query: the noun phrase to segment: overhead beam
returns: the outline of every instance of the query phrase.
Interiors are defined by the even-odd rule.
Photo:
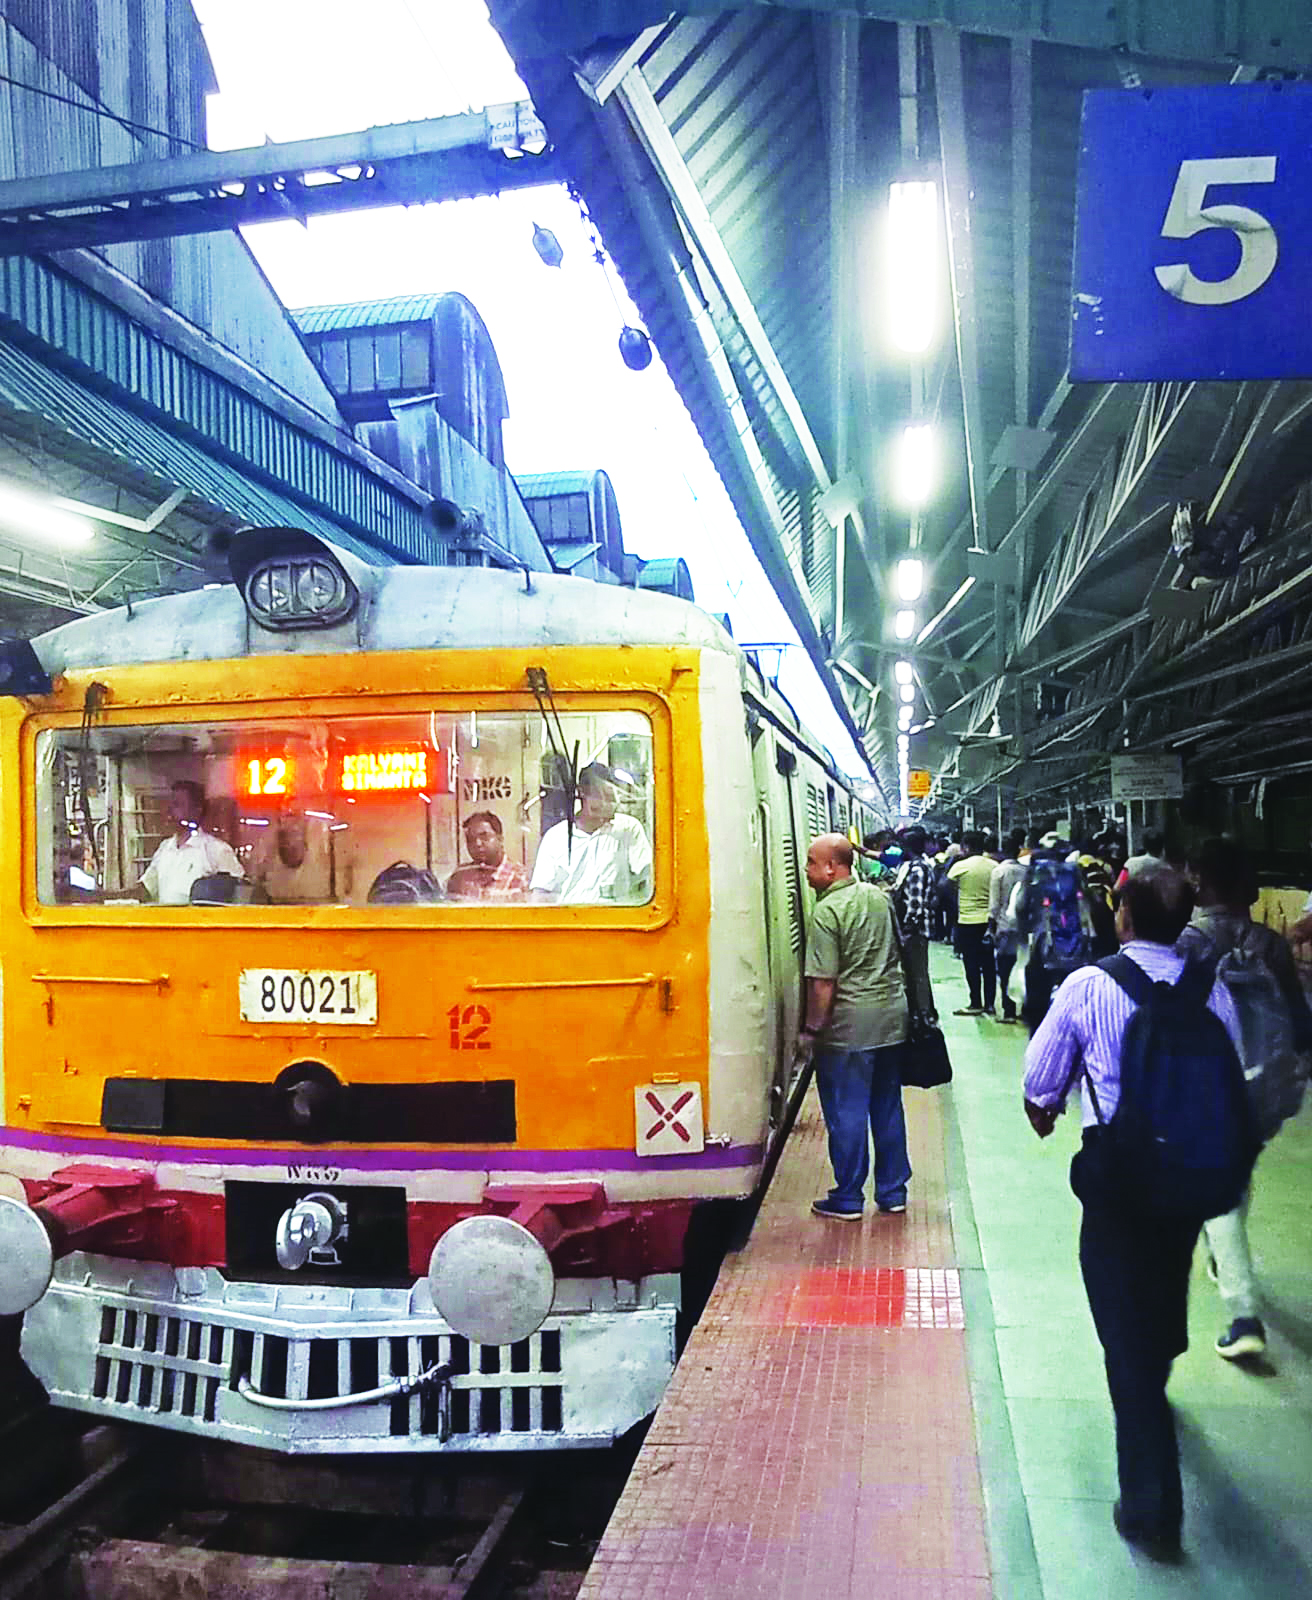
[[[867,742],[867,731],[839,685],[810,606],[805,577],[791,561],[783,535],[783,516],[761,450],[748,421],[733,367],[717,335],[713,318],[697,283],[690,255],[666,196],[640,161],[638,136],[626,117],[610,105],[599,112],[598,126],[664,294],[688,325],[687,348],[699,381],[719,410],[723,438],[744,502],[743,529],[855,745],[865,753],[884,806],[891,805]]]
[[[850,469],[848,419],[852,409],[847,351],[858,346],[852,336],[855,306],[853,248],[850,212],[857,160],[857,128],[859,112],[858,73],[860,23],[854,16],[833,17],[826,25],[829,73],[826,126],[829,166],[831,294],[834,326],[831,342],[833,411],[835,434],[835,477],[841,484]],[[846,510],[833,522],[834,562],[833,635],[836,645],[841,643],[845,622],[846,553],[850,510]]]
[[[967,466],[974,535],[973,548],[988,551],[986,458],[981,395],[978,321],[971,214],[971,204],[962,56],[962,36],[956,29],[939,24],[931,27],[954,317],[958,362],[961,377]]]
[[[566,173],[529,101],[461,114],[319,138],[137,162],[0,182],[0,255],[25,254],[225,230],[264,221],[307,218],[345,211],[475,197],[565,181]]]
[[[668,190],[687,233],[709,269],[774,394],[792,432],[805,465],[823,494],[834,482],[804,412],[708,208],[639,67],[633,67],[621,81],[614,92]]]

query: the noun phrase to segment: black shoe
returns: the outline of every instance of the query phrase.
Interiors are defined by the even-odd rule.
[[[828,1197],[814,1200],[810,1208],[813,1214],[834,1220],[846,1221],[851,1220],[860,1220],[863,1213],[861,1208],[853,1209],[847,1209],[836,1206]]]
[[[1232,1323],[1218,1338],[1214,1347],[1218,1355],[1227,1360],[1235,1360],[1263,1355],[1267,1349],[1263,1322],[1256,1317],[1236,1318]]]
[[[1154,1561],[1164,1564],[1178,1564],[1184,1559],[1179,1528],[1151,1530],[1137,1528],[1124,1519],[1120,1499],[1113,1506],[1112,1518],[1117,1532],[1128,1543]]]

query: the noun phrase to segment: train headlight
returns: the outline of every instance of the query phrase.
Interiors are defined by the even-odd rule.
[[[507,1217],[483,1214],[463,1219],[442,1235],[433,1249],[428,1271],[430,1290],[438,1312],[455,1332],[478,1344],[497,1345],[517,1343],[535,1333],[549,1314],[554,1297],[555,1277],[545,1248],[527,1228]]]
[[[44,1222],[26,1202],[0,1193],[0,1315],[17,1315],[23,1313],[40,1299],[49,1286],[53,1272],[54,1258],[52,1242]]]
[[[258,562],[247,576],[244,595],[251,616],[264,627],[277,630],[332,625],[345,619],[354,609],[357,598],[355,587],[337,562],[325,551],[279,555]]]

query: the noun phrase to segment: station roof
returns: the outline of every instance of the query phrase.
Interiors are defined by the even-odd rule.
[[[595,471],[559,471],[550,473],[517,475],[515,480],[522,497],[526,500],[554,496],[577,494],[588,494],[592,491],[597,475]]]
[[[1106,799],[1108,756],[1129,748],[1179,752],[1212,775],[1244,783],[1263,760],[1312,769],[1312,696],[1287,669],[1312,642],[1312,587],[1300,575],[1311,545],[1305,468],[1312,390],[1302,382],[1072,384],[1067,371],[1077,159],[1083,91],[1253,81],[1312,65],[1312,11],[1264,0],[1218,9],[1202,0],[1149,0],[1133,7],[1058,7],[1009,13],[975,0],[946,9],[920,3],[695,5],[689,14],[599,0],[491,0],[491,14],[725,481],[741,520],[803,641],[861,739],[886,795],[896,794],[894,661],[910,656],[918,681],[913,759],[936,773],[936,803],[1041,810],[1055,799]],[[891,181],[915,175],[938,182],[951,242],[956,324],[933,357],[915,366],[892,358],[870,331],[878,319],[876,237]],[[942,486],[914,518],[894,503],[886,460],[895,436],[910,418],[932,421],[946,442]],[[908,644],[893,637],[892,564],[909,552],[926,562],[929,586]],[[1239,561],[1209,580],[1193,557],[1227,541],[1244,544]],[[1236,681],[1256,654],[1253,688]],[[1289,744],[1301,715],[1309,744]]]
[[[437,313],[444,296],[440,294],[398,296],[389,299],[305,307],[290,312],[293,319],[302,334],[319,334],[352,330],[357,328],[420,323],[432,320]]]

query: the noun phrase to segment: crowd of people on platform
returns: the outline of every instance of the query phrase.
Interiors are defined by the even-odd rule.
[[[1133,857],[1115,832],[1072,843],[1055,826],[999,837],[976,830],[934,837],[916,826],[868,835],[859,848],[837,833],[813,841],[805,871],[818,899],[806,961],[807,993],[798,1049],[813,1056],[836,1182],[811,1208],[818,1216],[847,1222],[862,1217],[873,1135],[875,1203],[882,1214],[906,1211],[910,1170],[900,1080],[917,1025],[937,1022],[929,969],[930,943],[948,941],[962,962],[969,998],[953,1015],[1029,1025],[1023,1105],[1034,1132],[1046,1139],[1072,1094],[1081,1101],[1082,1137],[1070,1179],[1082,1207],[1079,1258],[1088,1302],[1103,1352],[1115,1420],[1120,1495],[1113,1518],[1120,1535],[1155,1560],[1179,1559],[1183,1506],[1177,1440],[1166,1388],[1173,1360],[1187,1347],[1187,1288],[1199,1237],[1230,1320],[1214,1347],[1227,1360],[1261,1357],[1267,1342],[1246,1231],[1253,1170],[1260,1151],[1301,1104],[1312,1060],[1312,1014],[1286,937],[1252,920],[1260,889],[1252,861],[1238,842],[1216,837],[1177,855],[1160,833],[1148,833]],[[1288,938],[1312,939],[1312,894]],[[1021,1007],[1009,987],[1022,951],[1026,952]]]

